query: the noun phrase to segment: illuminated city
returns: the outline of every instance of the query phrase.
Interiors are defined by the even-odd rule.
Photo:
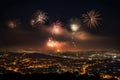
[[[92,76],[96,76],[94,75],[99,74],[101,78],[109,78],[120,79],[120,70],[119,66],[120,60],[120,51],[114,50],[94,50],[96,51],[91,50],[87,51],[86,50],[84,51],[80,51],[62,52],[54,52],[50,53],[48,52],[44,53],[38,52],[6,52],[2,51],[0,52],[0,56],[1,60],[0,61],[0,65],[1,69],[0,74],[3,74],[11,72],[17,72],[23,74],[44,73],[59,73],[61,74],[66,72],[75,73],[73,72],[78,72],[78,75],[82,75],[86,74]]]

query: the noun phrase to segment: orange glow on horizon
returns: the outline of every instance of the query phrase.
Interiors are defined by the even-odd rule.
[[[53,47],[52,48],[56,46],[56,41],[55,41],[51,39],[49,39],[47,43],[48,48],[49,47]]]
[[[59,52],[62,50],[65,50],[67,48],[65,47],[69,45],[65,42],[61,42],[54,40],[51,38],[49,38],[46,44],[47,50],[53,50]]]

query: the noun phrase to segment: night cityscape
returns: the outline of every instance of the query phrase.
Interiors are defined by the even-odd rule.
[[[119,1],[107,0],[72,0],[68,1],[62,0],[51,0],[53,1],[45,0],[26,0],[22,1],[12,0],[1,0],[0,3],[0,43],[0,80],[120,80],[120,22],[119,24],[120,18]]]

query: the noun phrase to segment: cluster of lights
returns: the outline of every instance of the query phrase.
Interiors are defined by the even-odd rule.
[[[47,46],[52,48],[56,46],[56,41],[55,41],[50,38],[49,37],[47,44]]]

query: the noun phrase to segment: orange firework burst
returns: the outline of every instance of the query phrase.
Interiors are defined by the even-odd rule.
[[[68,44],[65,42],[61,42],[54,40],[51,38],[49,38],[46,44],[48,50],[53,50],[59,52],[64,49],[65,49]]]
[[[92,10],[88,12],[86,13],[88,14],[83,14],[82,16],[83,20],[83,24],[84,22],[88,27],[92,28],[96,28],[96,25],[97,27],[100,23],[98,22],[102,19],[100,17],[101,15],[98,11],[96,12]]]
[[[11,28],[15,28],[16,27],[16,23],[13,21],[9,21],[8,23],[8,27]]]
[[[55,21],[57,22],[53,23],[52,34],[61,34],[63,31],[62,27],[62,23],[59,21]]]
[[[18,20],[10,20],[8,21],[7,21],[6,25],[10,28],[12,29],[18,27],[20,25],[20,21]]]
[[[49,39],[47,43],[47,46],[49,47],[53,47],[52,48],[56,46],[56,41],[55,41],[50,38]]]

